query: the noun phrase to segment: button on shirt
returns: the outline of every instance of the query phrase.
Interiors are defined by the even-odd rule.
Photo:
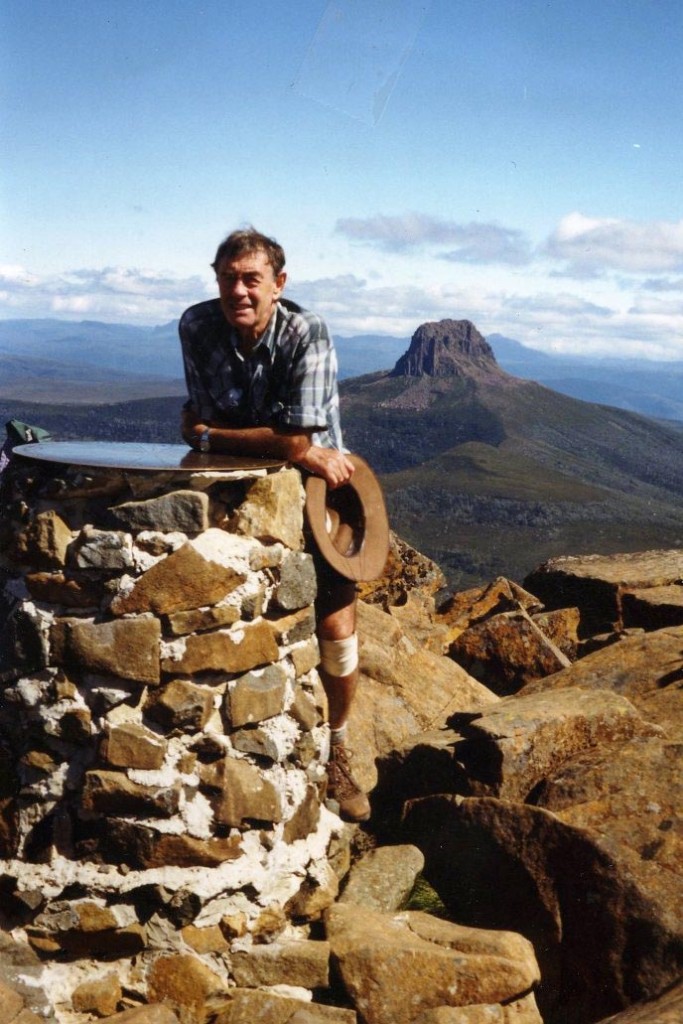
[[[191,405],[201,420],[228,427],[239,428],[267,425],[315,428],[311,441],[319,446],[343,450],[337,384],[337,359],[325,321],[287,299],[279,301],[264,333],[250,354],[245,357],[239,350],[240,336],[224,317],[219,300],[215,299],[192,306],[182,316],[179,327],[187,386]]]

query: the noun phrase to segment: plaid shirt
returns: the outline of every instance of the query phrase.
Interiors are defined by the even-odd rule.
[[[217,298],[190,307],[181,317],[179,328],[190,405],[202,420],[229,427],[240,428],[264,425],[316,428],[311,441],[323,447],[343,449],[339,412],[336,354],[325,323],[322,319],[288,300],[279,301],[264,333],[250,355],[246,357],[238,351],[239,335],[227,322]]]

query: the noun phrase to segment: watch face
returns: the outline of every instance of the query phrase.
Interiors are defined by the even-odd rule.
[[[201,452],[208,452],[210,449],[210,442],[209,431],[207,430],[201,434],[199,442],[199,448]]]

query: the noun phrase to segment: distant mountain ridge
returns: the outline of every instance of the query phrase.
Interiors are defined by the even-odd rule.
[[[183,393],[183,373],[176,321],[152,327],[84,321],[65,321],[54,319],[0,320],[0,398],[37,401],[72,402],[136,399],[147,396]],[[541,382],[564,394],[592,402],[607,404],[657,418],[683,421],[683,363],[611,358],[597,358],[557,355],[539,351],[498,333],[487,338],[501,369],[522,378]],[[410,339],[382,335],[335,336],[341,380],[392,368],[408,347]],[[103,379],[101,369],[113,371]],[[22,360],[21,371],[17,371],[17,358]],[[164,392],[163,381],[170,382]]]
[[[577,400],[509,372],[497,362],[493,347],[469,321],[447,320],[420,325],[409,344],[404,341],[392,366],[340,381],[342,416],[347,446],[367,458],[382,478],[394,529],[444,568],[454,589],[481,582],[500,574],[520,580],[547,557],[577,553],[607,553],[683,546],[683,453],[681,424],[665,425],[619,409]],[[164,394],[117,403],[114,382],[125,383],[122,373],[107,380],[108,367],[98,386],[107,401],[31,403],[25,398],[7,398],[0,381],[0,416],[15,417],[50,429],[57,440],[92,439],[178,442],[183,385],[172,395],[170,380],[163,381]],[[51,367],[38,361],[43,383],[49,387]],[[93,386],[79,380],[80,395],[93,395]],[[372,340],[366,335],[361,347],[365,354]],[[169,340],[168,324],[159,334]]]

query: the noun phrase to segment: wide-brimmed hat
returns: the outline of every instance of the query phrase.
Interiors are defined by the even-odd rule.
[[[359,582],[373,580],[381,575],[385,567],[389,551],[389,526],[383,494],[379,482],[368,465],[360,456],[346,455],[354,464],[355,470],[349,483],[334,489],[329,488],[321,476],[309,476],[305,483],[307,519],[312,533],[322,555],[331,566],[348,579]]]

